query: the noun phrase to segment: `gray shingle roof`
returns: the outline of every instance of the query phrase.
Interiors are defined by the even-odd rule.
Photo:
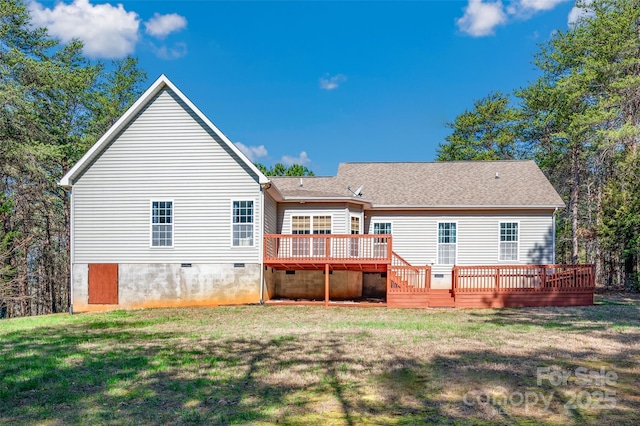
[[[364,184],[362,199],[371,202],[373,207],[477,207],[564,207],[564,202],[533,160],[519,161],[424,162],[392,163],[341,163],[336,177],[304,177],[300,186],[301,178],[283,177],[271,177],[272,181],[286,199],[293,197],[354,197],[347,187],[354,189]]]

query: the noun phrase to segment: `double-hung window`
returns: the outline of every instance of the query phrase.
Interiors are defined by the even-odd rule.
[[[350,219],[350,230],[352,235],[355,235],[360,234],[360,217],[356,216],[351,216]]]
[[[173,247],[173,201],[151,201],[151,243],[152,247]]]
[[[292,234],[297,235],[327,235],[331,234],[332,226],[332,216],[292,216],[291,220]],[[326,238],[319,238],[314,237],[310,238],[292,238],[292,250],[294,256],[325,256],[326,252]]]
[[[292,216],[292,235],[307,235],[311,233],[311,216]],[[309,256],[310,248],[309,242],[307,238],[292,238],[292,254],[297,257],[304,256]]]
[[[327,235],[331,234],[331,216],[315,216],[313,219],[313,234],[320,235]],[[326,248],[327,240],[324,238],[314,238],[314,255],[322,257],[326,255]]]
[[[317,234],[326,235],[331,234],[331,216],[315,216],[313,219],[313,234]]]
[[[391,223],[385,222],[381,222],[377,223],[374,223],[373,226],[374,234],[391,234],[392,230]]]
[[[438,264],[445,265],[451,265],[455,264],[456,260],[457,232],[457,224],[454,222],[443,222],[438,224]]]
[[[350,216],[350,231],[351,235],[356,235],[360,234],[360,216]],[[350,257],[358,257],[359,253],[359,242],[358,238],[352,238],[350,242]]]
[[[232,228],[232,245],[235,247],[239,247],[254,246],[254,202],[250,200],[244,201],[233,201],[232,213],[233,221]]]
[[[387,257],[388,238],[374,238],[374,257]],[[389,222],[377,222],[373,224],[373,234],[392,234],[392,224]]]
[[[292,234],[297,235],[311,234],[311,216],[292,216]]]
[[[518,252],[519,228],[517,222],[500,222],[500,235],[499,258],[500,261],[518,261]]]

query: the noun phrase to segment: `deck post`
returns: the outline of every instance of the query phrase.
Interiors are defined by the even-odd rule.
[[[328,307],[329,301],[329,264],[325,264],[325,307]]]
[[[390,265],[387,265],[386,272],[386,282],[387,292],[387,296],[388,298],[388,294],[391,287],[391,279],[390,274],[391,270]]]
[[[332,237],[326,237],[325,242],[325,257],[328,261],[331,257],[330,250],[331,249],[331,245],[330,238]]]

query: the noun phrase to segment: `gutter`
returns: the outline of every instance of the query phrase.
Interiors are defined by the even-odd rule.
[[[69,272],[69,313],[73,315],[73,305],[74,301],[73,297],[74,295],[73,290],[74,276],[73,272],[74,258],[74,245],[74,201],[73,193],[71,187],[69,187],[70,209],[70,214],[69,221],[70,231],[69,264],[70,269]]]
[[[374,205],[370,208],[373,210],[426,210],[424,209],[433,210],[466,210],[470,209],[479,210],[514,209],[552,209],[556,210],[565,206],[557,205]]]
[[[314,202],[343,202],[358,204],[371,208],[372,204],[371,200],[364,200],[359,198],[339,196],[315,197],[289,196],[283,198],[282,202],[295,202],[299,203]]]
[[[552,242],[553,240],[552,249],[552,263],[555,264],[556,262],[556,214],[558,210],[558,208],[556,208],[553,213],[552,218]]]

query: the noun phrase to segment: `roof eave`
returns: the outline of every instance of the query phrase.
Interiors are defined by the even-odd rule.
[[[263,183],[263,188],[267,189],[266,190],[273,199],[278,202],[282,202],[284,200],[284,196],[283,195],[271,179],[268,183],[264,184]]]
[[[344,196],[317,196],[313,197],[305,196],[283,196],[283,202],[347,202],[365,205],[370,207],[372,205],[371,201],[359,198]]]
[[[448,210],[491,209],[544,209],[544,210],[565,208],[565,204],[534,205],[379,205],[373,204],[371,208],[378,210],[426,210],[424,209],[433,210]]]

